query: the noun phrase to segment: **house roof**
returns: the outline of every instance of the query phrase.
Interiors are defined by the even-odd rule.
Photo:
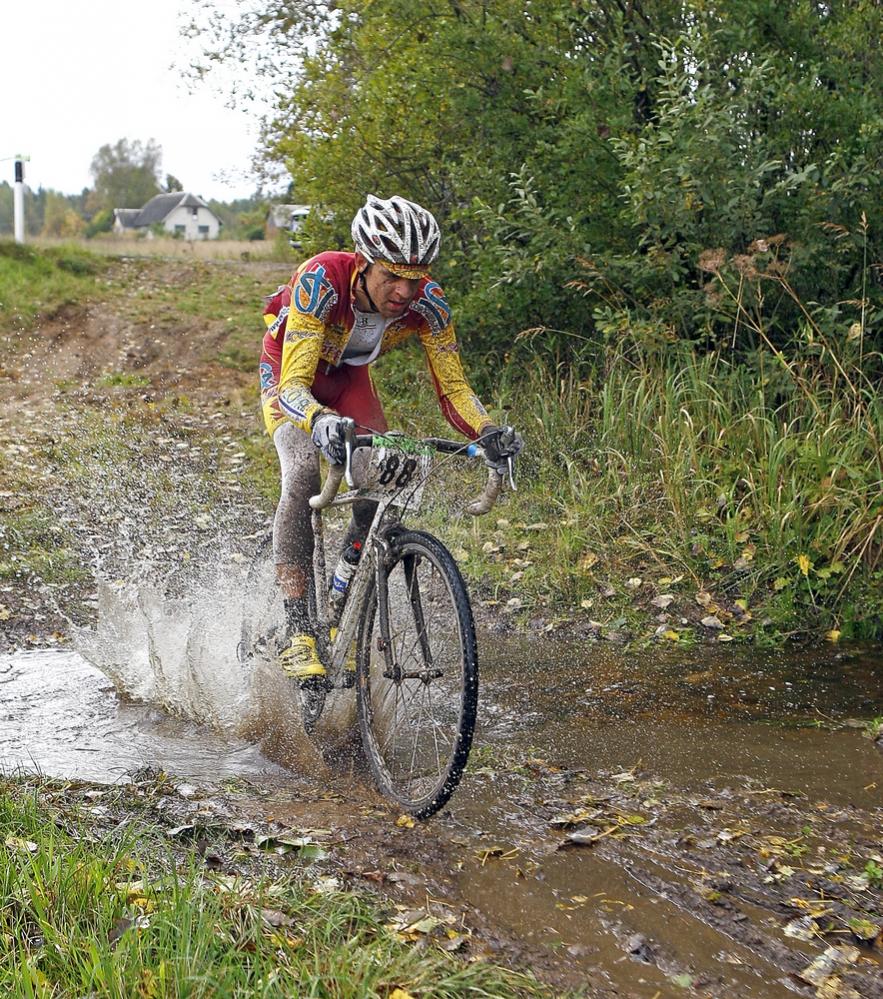
[[[174,192],[156,195],[141,208],[137,219],[133,224],[138,227],[150,225],[157,222],[162,222],[176,207],[195,208],[202,207],[208,209],[208,205],[200,198],[188,192]]]
[[[140,214],[141,209],[114,209],[114,215],[123,228],[135,228],[137,216]]]
[[[140,209],[114,209],[114,215],[123,228],[139,228],[162,222],[167,218],[172,211],[179,207],[194,209],[202,207],[217,217],[202,198],[187,192],[172,192],[156,195]]]

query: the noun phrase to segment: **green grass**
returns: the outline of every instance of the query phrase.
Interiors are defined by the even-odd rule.
[[[548,621],[597,621],[602,631],[624,631],[636,638],[651,638],[660,612],[649,602],[661,593],[674,595],[667,640],[685,643],[717,636],[698,622],[716,615],[727,638],[777,644],[793,637],[883,638],[883,404],[872,390],[853,392],[820,367],[805,362],[797,378],[773,358],[758,355],[752,363],[733,363],[726,351],[702,352],[685,345],[651,357],[628,358],[615,349],[589,364],[552,371],[524,362],[521,377],[486,400],[496,421],[510,420],[524,432],[527,445],[518,467],[518,492],[508,494],[490,515],[478,520],[453,515],[482,484],[482,471],[446,470],[447,488],[418,515],[424,525],[437,531],[456,555],[477,594],[522,619],[540,612]],[[390,425],[414,434],[456,436],[441,418],[420,350],[402,350],[382,358],[375,375]],[[258,490],[271,501],[278,489],[273,449],[255,438],[249,451]]]
[[[248,997],[289,995],[303,997],[388,997],[397,989],[422,999],[463,997],[521,997],[553,995],[530,977],[482,963],[470,963],[447,954],[432,943],[418,948],[395,933],[381,905],[368,897],[316,884],[318,875],[299,865],[272,864],[253,874],[213,875],[197,855],[178,848],[173,855],[162,830],[132,821],[123,835],[98,839],[85,820],[76,821],[69,805],[62,809],[41,801],[40,793],[21,781],[0,780],[0,835],[4,851],[0,888],[5,903],[0,908],[0,991],[11,999],[51,996],[141,997]]]
[[[33,326],[39,316],[49,314],[66,304],[80,301],[86,296],[93,298],[100,296],[104,292],[98,280],[108,267],[106,260],[79,247],[64,245],[47,249],[38,249],[8,241],[0,241],[0,318],[11,319],[17,327],[26,328]]]
[[[112,372],[101,376],[97,382],[98,386],[103,387],[144,388],[150,386],[150,380],[147,376],[129,372]]]
[[[43,583],[64,584],[88,580],[91,574],[81,555],[75,550],[69,533],[48,510],[35,506],[12,511],[0,517],[0,580],[22,579],[33,576]]]
[[[883,409],[878,394],[870,389],[853,393],[823,370],[805,365],[798,382],[761,355],[754,364],[732,363],[724,349],[706,354],[686,346],[670,349],[664,357],[631,359],[612,351],[604,360],[605,378],[597,370],[560,372],[557,376],[539,370],[519,388],[529,445],[522,467],[532,481],[516,501],[523,518],[549,519],[552,526],[545,538],[550,558],[541,560],[541,592],[557,593],[571,603],[594,598],[607,580],[620,588],[629,574],[661,593],[677,579],[690,596],[709,592],[736,632],[750,635],[839,632],[845,637],[880,638],[883,630],[883,499],[880,443],[883,438]]]

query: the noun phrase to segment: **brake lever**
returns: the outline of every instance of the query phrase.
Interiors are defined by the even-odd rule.
[[[354,452],[355,438],[355,422],[350,418],[344,418],[345,427],[344,432],[345,462],[345,479],[347,486],[351,489],[355,488],[355,483],[352,471],[352,460]]]
[[[516,435],[515,429],[511,425],[507,425],[501,429],[500,441],[504,448],[508,448],[514,442]],[[509,485],[512,491],[516,491],[514,475],[514,456],[510,454],[506,456],[506,469],[508,477]]]

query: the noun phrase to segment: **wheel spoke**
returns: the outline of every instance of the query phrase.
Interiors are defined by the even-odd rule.
[[[430,536],[414,532],[399,535],[386,580],[387,634],[381,635],[377,593],[371,592],[361,640],[360,669],[368,672],[358,687],[364,746],[380,790],[419,816],[430,814],[442,806],[457,782],[464,767],[474,725],[476,700],[474,631],[467,596],[448,552]],[[394,664],[398,682],[389,675],[388,660]]]

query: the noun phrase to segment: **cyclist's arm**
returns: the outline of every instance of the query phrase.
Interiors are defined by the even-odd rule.
[[[294,274],[290,283],[290,304],[281,356],[279,391],[279,405],[285,416],[306,433],[310,433],[314,417],[329,410],[317,402],[311,391],[324,341],[328,333],[327,318],[339,297],[321,255],[303,263]]]
[[[493,424],[484,407],[468,383],[460,360],[459,349],[453,325],[450,321],[446,326],[435,331],[428,322],[422,326],[419,333],[435,388],[444,417],[456,429],[470,439],[475,439],[485,427]]]
[[[285,416],[301,429],[309,434],[314,417],[328,409],[316,401],[310,390],[319,361],[325,332],[324,323],[314,317],[293,312],[289,314],[282,353],[279,389],[279,405]]]

